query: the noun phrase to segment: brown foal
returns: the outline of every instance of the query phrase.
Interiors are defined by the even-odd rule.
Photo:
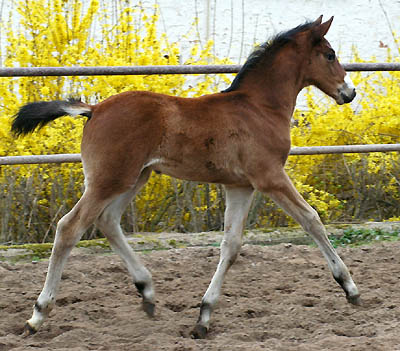
[[[115,252],[121,256],[143,298],[143,308],[150,317],[154,315],[155,298],[151,275],[128,244],[120,226],[120,218],[125,208],[146,182],[152,170],[182,179],[224,184],[226,191],[225,231],[218,267],[202,300],[199,319],[192,333],[193,337],[205,337],[209,328],[211,314],[219,298],[224,277],[238,255],[242,242],[242,234],[255,189],[267,194],[302,226],[313,238],[322,252],[334,277],[343,289],[349,302],[360,304],[359,292],[345,265],[329,242],[325,229],[316,211],[310,207],[294,187],[283,169],[290,149],[290,122],[298,94],[305,86],[314,85],[341,104],[351,102],[355,95],[355,90],[325,37],[333,18],[322,24],[322,16],[315,21],[306,23],[276,36],[273,40],[260,46],[248,59],[230,87],[223,92],[195,98],[181,98],[148,92],[132,91],[115,95],[96,105],[91,105],[75,100],[30,103],[22,107],[14,119],[12,129],[18,135],[28,133],[59,117],[66,115],[83,115],[90,118],[84,128],[81,150],[85,182],[85,192],[73,209],[59,221],[44,288],[35,304],[32,317],[27,321],[25,329],[27,334],[37,332],[54,306],[62,272],[70,252],[87,228],[94,223],[107,238]]]

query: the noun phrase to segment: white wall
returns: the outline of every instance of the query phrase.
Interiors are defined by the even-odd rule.
[[[326,37],[337,53],[342,63],[350,62],[352,55],[352,47],[355,46],[361,58],[368,61],[374,57],[373,62],[385,62],[387,58],[387,46],[392,50],[392,55],[398,58],[400,43],[396,44],[392,34],[392,30],[398,33],[400,38],[400,0],[188,0],[184,1],[168,0],[155,0],[160,9],[161,17],[160,30],[167,33],[169,40],[180,42],[184,62],[189,53],[184,49],[190,46],[190,40],[204,43],[208,38],[215,41],[215,53],[219,58],[228,57],[235,63],[243,63],[256,44],[262,43],[281,31],[285,31],[303,23],[307,20],[314,20],[323,14],[325,21],[334,15],[334,21]],[[303,91],[297,99],[297,109],[307,109],[306,99]],[[145,0],[143,5],[151,7],[154,5],[154,0]],[[353,108],[357,110],[359,95],[352,103]],[[193,36],[185,37],[191,28],[196,30]],[[198,26],[193,28],[193,20],[198,17]],[[320,92],[315,89],[316,96],[321,96]]]
[[[392,29],[400,35],[400,0],[182,0],[130,0],[134,7],[143,6],[153,10],[155,3],[159,7],[161,16],[158,28],[160,32],[166,32],[170,41],[180,43],[183,63],[190,54],[188,49],[195,42],[205,43],[208,38],[214,40],[215,53],[219,58],[229,57],[233,63],[243,63],[256,44],[264,42],[275,34],[292,28],[309,20],[314,20],[323,13],[325,21],[332,16],[336,17],[326,37],[338,54],[341,62],[350,62],[352,55],[352,46],[356,46],[362,59],[369,60],[374,56],[374,62],[386,62],[387,52],[386,46],[392,49],[393,56],[398,57],[400,44],[396,44],[392,35]],[[15,7],[13,0],[0,0],[0,12],[4,20],[9,18],[5,15],[9,9]],[[110,4],[110,14],[116,0],[103,0],[103,4]],[[298,103],[302,109],[305,100],[300,96]],[[89,0],[82,0],[84,7],[89,4]],[[198,25],[193,25],[194,19],[198,17]],[[19,15],[15,13],[15,26]],[[4,34],[0,41],[4,42]]]
[[[355,45],[363,59],[369,59],[375,55],[377,61],[386,61],[386,49],[382,47],[381,42],[393,49],[393,53],[398,56],[398,50],[391,33],[391,29],[395,30],[400,36],[400,0],[394,0],[188,0],[184,1],[170,0],[157,0],[164,24],[159,29],[166,31],[170,40],[179,40],[184,48],[189,40],[181,37],[191,29],[194,18],[198,17],[198,23],[199,35],[203,43],[206,38],[215,40],[216,54],[220,57],[229,57],[236,63],[243,62],[256,43],[262,43],[274,34],[291,28],[303,23],[308,19],[313,20],[323,13],[325,20],[331,16],[335,17],[327,38],[338,53],[342,62],[347,62],[351,59],[352,46]],[[154,0],[144,0],[145,7],[154,5]]]
[[[287,30],[303,23],[307,20],[313,20],[322,14],[326,20],[332,16],[336,17],[328,34],[327,38],[338,53],[343,63],[351,59],[351,48],[355,44],[363,59],[369,59],[374,55],[377,61],[384,61],[386,57],[386,49],[379,46],[381,42],[393,49],[393,53],[398,56],[398,48],[393,39],[391,29],[395,30],[400,35],[400,0],[182,0],[130,0],[134,7],[139,7],[139,3],[148,8],[153,9],[154,4],[158,4],[161,15],[159,30],[167,33],[170,41],[179,41],[183,49],[190,47],[190,41],[199,41],[203,43],[208,39],[215,40],[215,53],[220,57],[228,57],[235,63],[243,63],[246,58],[256,43],[262,43],[278,32]],[[3,22],[7,22],[9,9],[14,9],[16,5],[13,0],[0,0],[0,15]],[[113,3],[119,0],[100,0],[109,7],[110,15],[113,10]],[[18,26],[19,15],[14,11],[14,26]],[[89,0],[82,0],[83,7],[87,7]],[[198,26],[193,26],[193,20],[198,17]],[[184,37],[189,31],[193,31],[191,35]],[[4,45],[4,34],[0,38]]]

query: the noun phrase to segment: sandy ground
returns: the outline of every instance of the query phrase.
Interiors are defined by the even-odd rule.
[[[117,256],[110,254],[94,254],[77,251],[71,256],[64,274],[56,306],[48,320],[36,335],[26,338],[20,336],[25,320],[30,317],[33,305],[42,287],[47,267],[47,261],[35,263],[0,263],[0,350],[174,350],[178,351],[191,350],[280,350],[285,351],[342,350],[400,350],[400,291],[399,287],[400,269],[400,242],[338,250],[348,266],[362,294],[363,306],[355,307],[347,303],[343,293],[332,277],[318,249],[312,247],[281,244],[274,246],[245,245],[237,261],[228,274],[218,308],[214,312],[210,333],[206,340],[193,340],[188,336],[197,319],[201,298],[207,287],[218,262],[219,249],[214,247],[172,249],[139,254],[153,274],[157,295],[156,319],[150,320],[140,309],[141,299],[137,293],[125,268]]]

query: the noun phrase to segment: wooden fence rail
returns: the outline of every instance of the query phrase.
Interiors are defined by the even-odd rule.
[[[353,145],[331,146],[298,147],[291,148],[290,155],[311,155],[334,154],[357,153],[386,152],[400,151],[400,144],[371,144],[367,145]],[[81,162],[81,158],[80,154],[56,154],[54,155],[40,155],[18,156],[10,156],[0,157],[0,165],[10,165],[33,164],[60,163],[72,163]]]
[[[206,74],[237,73],[240,69],[242,65],[174,65],[169,66],[107,66],[83,67],[0,67],[0,77],[46,76],[79,76],[102,75],[148,75],[171,74]],[[310,155],[356,153],[385,152],[400,151],[400,144],[371,144],[369,145],[318,146],[312,147],[295,147],[291,149],[290,155]],[[51,163],[70,163],[81,162],[80,154],[57,154],[55,155],[6,156],[0,158],[0,165],[40,164]],[[346,63],[342,65],[346,71],[400,71],[400,63]]]
[[[107,66],[85,67],[0,67],[0,77],[13,77],[36,76],[81,76],[104,75],[148,75],[171,74],[209,74],[232,73],[237,73],[242,66],[240,65],[161,65],[157,66]],[[346,71],[400,71],[400,63],[344,63],[343,66]]]

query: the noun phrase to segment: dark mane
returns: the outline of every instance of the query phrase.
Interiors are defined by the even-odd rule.
[[[287,31],[279,33],[270,40],[269,40],[257,47],[250,55],[232,82],[230,87],[222,91],[224,93],[233,91],[239,88],[240,83],[242,79],[248,72],[252,70],[262,61],[265,65],[272,60],[275,56],[278,51],[288,43],[292,41],[294,37],[297,33],[302,32],[309,29],[313,24],[313,22],[307,22]]]

